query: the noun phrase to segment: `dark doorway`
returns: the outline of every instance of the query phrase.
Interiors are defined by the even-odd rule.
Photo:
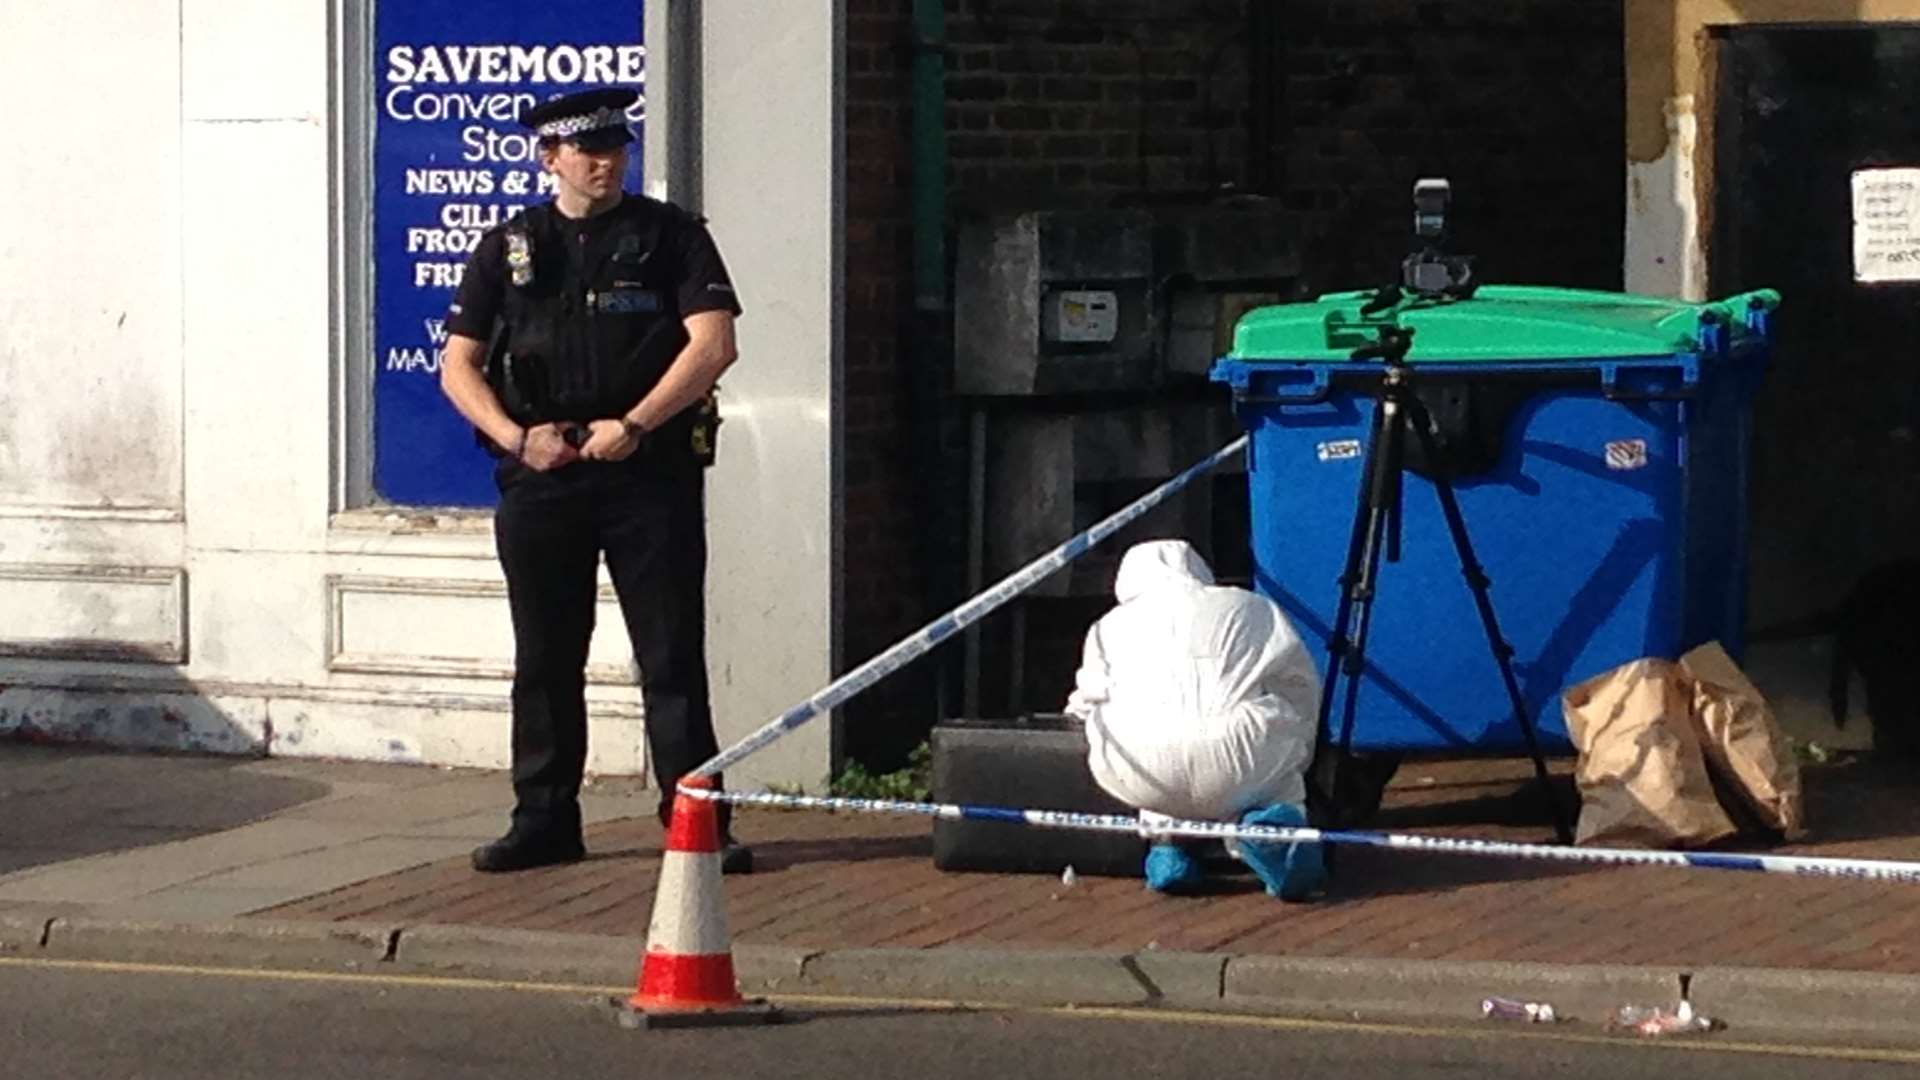
[[[1756,403],[1752,499],[1753,561],[1751,620],[1760,629],[1807,619],[1831,608],[1862,570],[1920,550],[1920,283],[1861,284],[1854,279],[1852,177],[1856,170],[1920,166],[1920,26],[1730,30],[1716,40],[1711,272],[1713,296],[1769,285],[1783,292],[1777,357]]]

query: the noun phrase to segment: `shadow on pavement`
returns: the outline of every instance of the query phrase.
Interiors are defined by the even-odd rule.
[[[1550,811],[1535,781],[1514,775],[1473,775],[1480,766],[1456,761],[1440,770],[1447,779],[1416,785],[1395,783],[1378,814],[1361,828],[1381,831],[1449,834],[1544,844],[1553,843]],[[1822,845],[1920,836],[1920,789],[1910,764],[1867,754],[1847,754],[1825,763],[1800,766],[1809,834],[1787,848],[1818,854]],[[1410,852],[1384,852],[1368,848],[1346,848],[1339,855],[1344,873],[1336,874],[1328,899],[1334,902],[1394,894],[1436,891],[1467,884],[1552,878],[1588,872],[1595,868],[1575,863],[1507,861]],[[1781,846],[1778,835],[1746,830],[1710,848],[1729,851],[1767,851]],[[1557,799],[1577,812],[1579,796],[1571,777],[1563,774],[1552,777]]]
[[[1828,763],[1801,766],[1809,832],[1808,842],[1839,842],[1920,836],[1920,778],[1911,762],[1865,754],[1849,754]]]
[[[894,1017],[918,1017],[936,1015],[971,1015],[992,1014],[998,1010],[961,1005],[951,1005],[941,1002],[930,1002],[925,1005],[881,1005],[866,1007],[856,1005],[820,1007],[815,1006],[799,1007],[781,1006],[781,1024],[829,1022]],[[774,1001],[779,1003],[779,995],[775,994]]]
[[[781,869],[805,863],[824,862],[861,862],[886,859],[905,858],[932,860],[932,841],[930,835],[790,840],[773,840],[753,844],[756,867],[768,870]]]
[[[101,853],[137,848],[235,828],[329,794],[330,787],[322,782],[261,774],[245,767],[258,761],[252,758],[122,752],[81,747],[44,746],[0,741],[0,874]]]
[[[847,837],[789,840],[765,840],[756,838],[750,831],[743,831],[741,838],[753,848],[756,872],[762,874],[805,864],[825,862],[844,863],[901,858],[932,859],[931,836]],[[660,846],[643,844],[590,850],[586,861],[661,857]]]

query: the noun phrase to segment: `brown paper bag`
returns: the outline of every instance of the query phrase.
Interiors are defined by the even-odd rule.
[[[1692,685],[1676,664],[1664,660],[1644,659],[1627,664],[1568,689],[1563,696],[1564,713],[1571,738],[1579,752],[1576,778],[1583,800],[1576,836],[1578,844],[1632,847],[1701,846],[1733,834],[1736,829],[1715,796],[1694,722]]]
[[[1707,761],[1763,826],[1780,832],[1791,840],[1805,834],[1801,781],[1797,761],[1766,700],[1717,642],[1701,646],[1681,657],[1680,666],[1693,683],[1693,718]]]

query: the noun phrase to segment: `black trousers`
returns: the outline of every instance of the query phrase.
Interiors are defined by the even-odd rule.
[[[525,833],[579,832],[578,797],[587,749],[585,669],[595,617],[598,564],[603,553],[638,664],[650,753],[664,811],[680,777],[718,752],[710,710],[704,639],[705,528],[703,471],[696,467],[662,467],[638,458],[616,463],[578,462],[545,474],[505,459],[496,473],[502,496],[495,517],[497,549],[506,579],[516,648],[512,701],[514,829]]]

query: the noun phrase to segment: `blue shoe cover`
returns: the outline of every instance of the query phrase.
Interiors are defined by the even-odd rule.
[[[1181,846],[1169,842],[1150,846],[1145,860],[1144,869],[1147,887],[1159,892],[1176,894],[1195,890],[1204,881],[1204,871],[1199,861]]]
[[[1294,843],[1241,840],[1238,844],[1240,858],[1263,882],[1269,895],[1291,902],[1303,901],[1326,886],[1327,874],[1321,843]],[[1285,828],[1304,827],[1308,824],[1304,811],[1295,804],[1277,803],[1270,806],[1247,812],[1241,819],[1242,824]]]

